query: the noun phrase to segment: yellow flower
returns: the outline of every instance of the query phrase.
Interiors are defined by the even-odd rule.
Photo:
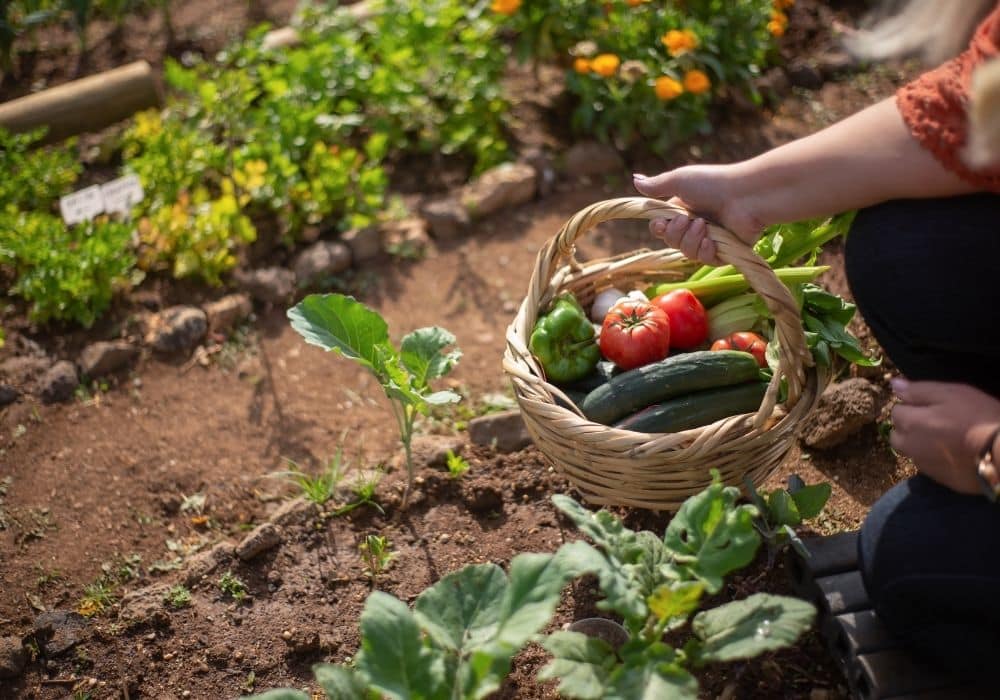
[[[579,74],[588,74],[591,70],[591,61],[586,58],[575,58],[573,65],[574,71]]]
[[[662,101],[668,101],[677,97],[683,93],[684,89],[680,82],[673,78],[665,75],[657,78],[655,82],[655,93],[658,99]]]
[[[711,87],[711,82],[707,75],[702,70],[693,69],[685,73],[683,80],[683,86],[685,90],[694,94],[700,94],[708,91]]]
[[[594,72],[604,77],[611,77],[615,75],[620,65],[620,60],[618,56],[614,54],[600,54],[591,61],[591,67]]]
[[[522,0],[493,0],[491,7],[492,11],[505,15],[513,15],[520,7],[522,3]]]
[[[661,41],[672,57],[676,57],[696,48],[699,44],[699,40],[696,34],[691,30],[685,29],[683,30],[670,30],[661,37]]]
[[[767,29],[772,35],[776,37],[780,37],[784,36],[786,28],[785,24],[772,20],[767,23]]]

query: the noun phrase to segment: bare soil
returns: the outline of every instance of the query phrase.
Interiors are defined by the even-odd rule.
[[[533,447],[511,454],[466,444],[471,470],[458,482],[437,467],[423,466],[413,504],[406,513],[397,513],[401,483],[398,438],[390,409],[378,386],[351,363],[307,345],[288,326],[283,309],[259,307],[254,322],[232,338],[207,368],[180,358],[148,357],[104,390],[57,407],[24,400],[0,411],[0,545],[0,636],[27,635],[41,610],[75,610],[93,582],[112,575],[114,599],[154,583],[176,584],[185,574],[176,565],[219,542],[236,542],[296,493],[287,481],[273,476],[292,461],[313,472],[340,450],[352,470],[387,469],[376,495],[386,514],[367,506],[340,517],[315,517],[284,529],[284,543],[250,562],[224,566],[248,584],[249,598],[238,604],[218,590],[219,569],[192,587],[192,605],[131,628],[118,619],[116,602],[90,621],[78,644],[60,655],[40,655],[17,682],[0,681],[0,698],[63,698],[80,689],[97,698],[225,698],[277,686],[312,687],[310,665],[320,660],[345,661],[358,648],[357,621],[365,597],[374,586],[410,601],[433,581],[471,561],[504,564],[521,551],[551,551],[577,534],[550,507],[551,494],[575,492]],[[381,259],[351,280],[351,291],[386,317],[394,339],[417,327],[440,324],[454,332],[465,355],[448,382],[464,396],[463,410],[423,424],[421,431],[468,439],[462,424],[501,394],[511,395],[500,366],[505,329],[524,293],[536,253],[572,213],[597,200],[632,194],[625,172],[605,179],[561,181],[552,195],[481,224],[464,240],[434,243],[424,260]],[[884,68],[827,83],[817,91],[796,90],[778,105],[758,113],[734,108],[721,116],[721,127],[663,160],[635,156],[632,167],[650,173],[687,162],[737,160],[820,128],[890,93],[912,71]],[[812,530],[827,533],[857,527],[873,501],[913,469],[893,455],[873,425],[839,448],[826,452],[794,450],[767,483],[778,486],[791,474],[834,483],[833,497]],[[812,633],[794,649],[717,669],[701,677],[705,697],[782,698],[846,697],[844,683]],[[581,257],[599,257],[655,244],[639,222],[600,227],[581,246]],[[499,698],[555,698],[554,687],[533,680],[546,654],[531,646],[517,659]],[[783,571],[755,564],[733,580],[723,597],[786,589]],[[357,543],[373,533],[388,536],[397,555],[388,570],[373,581],[363,570]],[[593,584],[583,581],[568,588],[552,628],[595,613]],[[823,257],[833,267],[821,282],[849,297],[840,251],[835,245]],[[666,518],[620,508],[631,526],[661,530]],[[34,338],[52,352],[66,352],[65,342],[41,333]],[[175,16],[182,26],[188,13],[217,3],[185,3]],[[273,3],[267,12],[278,20],[288,3]],[[876,350],[862,321],[855,330]],[[3,86],[2,98],[24,87]],[[230,10],[245,3],[219,2]]]

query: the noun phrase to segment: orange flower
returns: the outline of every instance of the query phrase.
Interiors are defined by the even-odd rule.
[[[699,40],[696,34],[691,30],[685,29],[683,30],[670,30],[661,37],[661,41],[672,57],[681,55],[695,48],[699,45]]]
[[[620,60],[618,56],[614,54],[606,54],[599,55],[592,60],[591,65],[592,70],[603,77],[611,77],[615,75],[620,65]]]
[[[513,15],[520,7],[522,3],[522,0],[493,0],[491,7],[492,11],[505,15]]]
[[[657,78],[655,82],[655,93],[658,99],[665,101],[673,100],[684,92],[682,84],[674,78],[665,75]]]
[[[773,4],[775,8],[782,9],[786,9],[791,7],[795,4],[795,0],[773,0]]]
[[[776,21],[772,20],[767,23],[767,29],[772,35],[776,37],[780,37],[784,36],[786,29],[786,25]]]
[[[779,23],[787,27],[788,20],[787,16],[781,10],[773,9],[770,16],[772,22]]]
[[[693,69],[686,72],[683,79],[683,89],[694,94],[700,94],[709,91],[711,87],[711,83],[709,77],[702,71],[697,69]]]
[[[591,61],[586,58],[579,57],[574,60],[573,67],[574,71],[579,74],[588,74],[591,70]]]
[[[634,8],[646,3],[651,0],[626,0],[626,4],[630,7]]]

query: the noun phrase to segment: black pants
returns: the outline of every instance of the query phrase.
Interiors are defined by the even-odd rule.
[[[845,260],[850,287],[863,316],[891,361],[910,379],[968,383],[1000,398],[1000,195],[976,195],[946,199],[894,201],[860,211],[847,240]],[[918,654],[965,674],[994,673],[1000,660],[1000,507],[982,497],[957,494],[922,475],[891,488],[873,507],[861,530],[859,554],[865,584],[876,611],[888,627]]]

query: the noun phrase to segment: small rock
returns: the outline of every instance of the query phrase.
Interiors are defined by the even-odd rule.
[[[437,468],[443,468],[447,466],[448,453],[449,449],[455,454],[460,454],[466,444],[462,438],[455,436],[431,435],[421,435],[413,438],[411,446],[411,452],[414,466],[417,470],[424,467]]]
[[[279,267],[270,267],[247,271],[238,270],[233,277],[253,298],[266,303],[279,304],[286,303],[293,297],[295,290],[295,274],[290,270]]]
[[[307,287],[346,270],[352,265],[351,250],[347,245],[339,241],[319,241],[301,251],[296,258],[294,264],[294,272],[300,286]]]
[[[507,411],[490,414],[473,419],[469,424],[468,428],[471,440],[474,444],[488,446],[494,445],[498,451],[506,453],[518,451],[531,444],[531,439],[519,410],[513,409]]]
[[[803,88],[810,90],[816,90],[822,87],[825,81],[823,76],[816,66],[808,62],[802,61],[794,61],[786,68],[789,81],[793,86]]]
[[[0,364],[0,376],[15,386],[24,386],[29,384],[47,371],[52,365],[52,361],[46,357],[26,356],[11,357]]]
[[[209,332],[226,334],[235,325],[249,316],[253,312],[252,302],[247,294],[231,294],[202,306],[206,316]]]
[[[34,620],[31,635],[45,652],[46,656],[56,657],[66,652],[81,641],[87,629],[88,623],[86,618],[73,611],[54,610],[40,614]]]
[[[170,588],[167,583],[160,583],[136,590],[128,594],[122,599],[118,618],[133,626],[144,624],[150,624],[157,627],[170,627],[170,619],[164,607],[164,600]]]
[[[381,235],[378,228],[374,226],[369,226],[362,228],[349,230],[341,235],[341,241],[350,249],[351,257],[355,265],[363,264],[379,256],[382,251]]]
[[[213,665],[220,667],[224,667],[227,665],[233,649],[227,645],[219,643],[209,647],[206,652],[206,660]]]
[[[248,561],[280,544],[282,539],[279,529],[272,523],[264,523],[250,532],[236,548],[236,555],[243,561]]]
[[[417,216],[404,219],[387,222],[381,227],[381,234],[383,245],[387,251],[397,253],[404,249],[412,255],[421,256],[431,245],[427,221]]]
[[[451,197],[430,201],[423,207],[421,213],[426,220],[434,237],[443,240],[453,239],[463,234],[467,229],[470,223],[470,217],[464,206],[458,199]]]
[[[27,651],[23,646],[21,640],[17,637],[0,637],[0,678],[10,679],[17,678],[22,674],[29,658]]]
[[[63,360],[56,363],[43,375],[39,382],[39,389],[42,400],[47,403],[53,403],[65,401],[72,398],[79,382],[75,366],[71,362]]]
[[[582,141],[573,145],[563,156],[563,172],[572,177],[608,174],[622,172],[625,166],[623,158],[614,147],[594,141]]]
[[[191,306],[173,306],[149,318],[145,342],[155,350],[162,353],[173,353],[190,350],[204,338],[207,330],[207,316],[201,309]]]
[[[483,218],[507,208],[517,206],[533,199],[535,192],[536,176],[535,169],[527,163],[505,163],[486,171],[463,188],[461,198],[462,204],[473,219]]]
[[[282,503],[269,517],[269,522],[278,526],[302,525],[317,516],[319,511],[315,503],[303,497],[299,497]]]
[[[497,487],[487,484],[472,484],[463,489],[463,499],[468,509],[472,512],[482,514],[494,512],[503,512],[503,494]]]
[[[316,630],[301,630],[295,629],[290,631],[285,631],[282,636],[288,648],[287,653],[291,656],[303,656],[312,654],[320,651],[322,646],[319,632]]]
[[[20,392],[12,386],[7,384],[0,384],[0,407],[6,406],[17,400],[20,395]]]
[[[189,587],[193,587],[199,582],[233,557],[234,553],[234,548],[230,543],[222,542],[207,550],[197,553],[186,561],[184,584]]]
[[[535,190],[540,197],[548,196],[554,190],[557,177],[552,157],[548,153],[538,148],[533,148],[522,153],[520,159],[532,167],[535,172]]]
[[[859,378],[852,378],[832,385],[825,391],[813,412],[803,422],[801,433],[803,441],[808,447],[819,449],[828,449],[840,444],[866,426],[875,422],[878,417],[882,398],[880,390],[867,380]]]
[[[140,349],[126,341],[120,340],[108,342],[101,341],[90,344],[81,353],[78,362],[82,374],[91,378],[96,378],[109,374],[129,365],[140,354]]]

